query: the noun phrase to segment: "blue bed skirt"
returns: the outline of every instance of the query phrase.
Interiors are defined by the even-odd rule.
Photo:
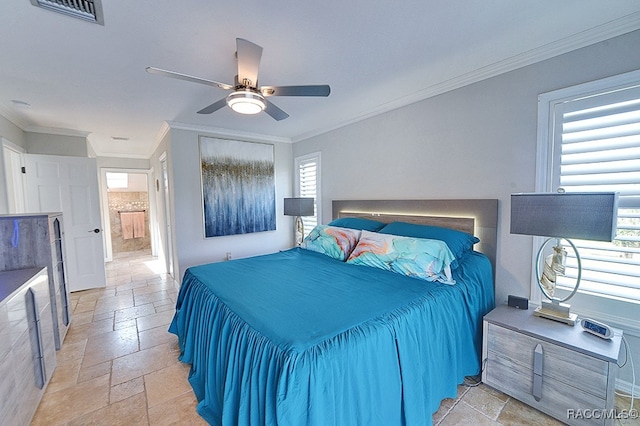
[[[189,380],[198,400],[198,412],[208,423],[216,425],[427,425],[443,398],[457,396],[457,386],[466,377],[480,372],[481,324],[483,315],[493,308],[494,299],[491,267],[487,258],[477,253],[469,254],[454,272],[455,286],[419,280],[364,266],[349,265],[310,251],[293,249],[275,254],[190,268],[186,271],[178,298],[176,312],[169,331],[178,335],[181,352],[180,360],[191,365]]]

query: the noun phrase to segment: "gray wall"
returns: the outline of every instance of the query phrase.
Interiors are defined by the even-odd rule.
[[[286,143],[252,139],[259,142],[273,143],[275,147],[276,214],[277,220],[275,231],[208,238],[204,239],[199,151],[199,136],[230,138],[203,131],[171,128],[152,156],[151,163],[157,178],[161,180],[160,156],[163,152],[167,152],[170,181],[170,202],[172,206],[172,224],[174,244],[174,277],[179,283],[187,267],[195,265],[225,260],[228,251],[235,258],[267,253],[291,247],[293,224],[291,218],[283,216],[283,199],[291,195],[292,181],[292,144]],[[157,208],[161,227],[165,225],[164,208],[160,203]],[[158,197],[158,202],[162,203],[162,197]]]
[[[331,217],[331,199],[346,199],[497,198],[499,203],[498,249],[496,271],[496,304],[505,303],[509,294],[530,297],[532,237],[509,235],[510,193],[534,190],[537,135],[537,98],[539,94],[630,71],[640,68],[640,30],[631,33],[473,84],[294,144],[293,157],[317,151],[322,154],[322,171],[323,221],[328,222]],[[640,354],[640,335],[636,329],[632,344]],[[630,373],[625,371],[626,379],[630,380]]]
[[[25,132],[27,152],[31,154],[56,155],[83,157],[88,157],[87,141],[86,136],[72,136],[51,134],[30,132]]]

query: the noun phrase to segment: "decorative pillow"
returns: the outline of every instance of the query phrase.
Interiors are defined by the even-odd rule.
[[[440,240],[433,240],[390,235],[363,231],[357,245],[348,258],[347,263],[370,266],[429,281],[437,281],[447,284],[456,284],[452,278],[450,265],[455,259],[446,243]]]
[[[325,225],[317,225],[308,235],[301,244],[301,248],[322,253],[333,258],[341,261],[345,261],[356,245],[360,236],[361,231],[357,230],[338,227]]]
[[[329,223],[330,226],[334,226],[353,229],[361,230],[365,230],[375,232],[379,230],[385,226],[385,223],[370,219],[365,218],[351,217],[346,217],[340,218],[334,220]]]
[[[459,259],[463,257],[467,251],[472,250],[474,244],[478,243],[480,240],[476,237],[470,234],[460,231],[434,226],[405,223],[406,222],[394,222],[387,225],[379,231],[380,233],[419,238],[431,239],[444,241],[448,246],[455,257]]]

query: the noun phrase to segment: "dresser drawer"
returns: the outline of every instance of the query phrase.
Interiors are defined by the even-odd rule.
[[[605,424],[605,419],[595,417],[577,420],[567,418],[568,409],[605,409],[612,408],[606,397],[611,388],[608,380],[613,380],[610,369],[610,363],[516,331],[489,323],[485,327],[485,368],[483,379],[485,383],[525,403],[569,424],[587,424],[600,425]],[[534,359],[534,351],[538,344],[542,346],[543,353],[541,394],[538,401],[533,397]]]
[[[599,398],[606,399],[609,366],[607,362],[521,333],[515,332],[493,324],[489,324],[489,331],[487,339],[487,348],[490,353],[492,352],[508,359],[511,363],[524,369],[533,370],[533,356],[535,347],[541,343],[544,352],[543,367],[543,377],[560,382],[573,387],[581,389]]]

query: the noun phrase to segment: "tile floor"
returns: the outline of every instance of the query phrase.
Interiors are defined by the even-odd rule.
[[[135,252],[118,258],[107,266],[107,288],[75,292],[71,296],[73,310],[72,323],[61,350],[57,354],[57,366],[31,425],[58,426],[63,425],[206,425],[195,411],[196,400],[187,380],[189,367],[177,361],[179,351],[176,337],[166,331],[172,317],[177,293],[173,285],[159,269],[158,262],[147,253]],[[440,425],[560,425],[561,423],[482,384],[476,387],[459,386],[457,398],[444,400],[432,419],[433,424]],[[636,419],[622,424],[640,426],[640,420]],[[621,408],[628,408],[628,401],[618,398]]]

